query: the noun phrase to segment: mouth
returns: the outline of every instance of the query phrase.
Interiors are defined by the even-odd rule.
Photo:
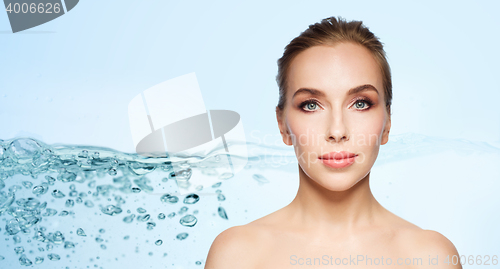
[[[353,153],[344,151],[339,151],[341,152],[331,152],[323,155],[318,158],[322,161],[322,163],[329,167],[334,168],[343,168],[349,166],[354,163],[355,159],[358,155]]]
[[[336,152],[331,152],[323,155],[319,157],[320,159],[325,160],[340,160],[352,158],[356,157],[358,155],[353,153],[345,151],[340,151]]]

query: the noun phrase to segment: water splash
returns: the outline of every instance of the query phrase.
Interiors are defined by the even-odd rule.
[[[32,138],[18,138],[5,141],[0,140],[0,215],[5,223],[4,230],[5,239],[12,238],[13,242],[22,246],[10,247],[12,254],[18,255],[18,263],[27,266],[42,264],[45,258],[54,262],[67,258],[60,252],[70,248],[77,256],[78,246],[88,244],[94,241],[100,249],[108,251],[114,243],[90,233],[95,240],[84,241],[88,236],[80,226],[64,233],[53,225],[69,217],[78,218],[92,213],[115,218],[128,225],[143,223],[144,230],[153,231],[159,222],[179,217],[179,229],[207,225],[194,216],[198,211],[185,215],[194,206],[204,203],[205,198],[200,198],[200,193],[192,193],[185,196],[181,204],[175,190],[187,184],[197,171],[218,178],[220,182],[213,184],[211,189],[217,202],[228,203],[220,188],[224,181],[233,179],[235,175],[227,172],[218,174],[213,171],[218,166],[217,155],[150,158],[117,151],[108,148],[89,146],[49,145]],[[448,150],[469,154],[480,152],[500,154],[500,149],[485,142],[474,142],[458,139],[448,139],[431,137],[414,134],[406,134],[399,136],[393,136],[388,144],[382,147],[376,165],[388,163]],[[256,168],[262,171],[266,169],[287,171],[298,165],[293,148],[267,146],[248,143],[249,153],[246,169]],[[152,194],[154,198],[166,206],[161,209],[171,211],[156,212],[146,206],[127,209],[127,205],[145,193]],[[159,248],[165,246],[164,241],[174,239],[185,242],[189,235],[196,236],[193,232],[177,232],[151,242]],[[225,207],[220,205],[215,208],[217,218],[224,221],[229,220]],[[272,178],[266,178],[259,172],[251,177],[260,185],[272,183]],[[161,180],[154,181],[148,177],[155,172],[163,173]],[[184,168],[177,173],[171,171],[175,165]],[[176,212],[171,206],[186,204]],[[129,240],[130,236],[122,235],[123,240]],[[105,235],[104,231],[101,227],[98,234]],[[0,261],[4,260],[5,254],[0,257]],[[236,154],[230,158],[239,158]],[[131,210],[135,210],[137,214],[133,214]],[[72,237],[73,232],[78,236]]]

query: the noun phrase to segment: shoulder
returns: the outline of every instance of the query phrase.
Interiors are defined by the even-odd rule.
[[[405,232],[404,238],[406,251],[408,258],[421,258],[423,267],[425,267],[431,264],[433,268],[457,269],[462,268],[459,262],[455,265],[453,265],[454,256],[459,257],[457,250],[452,242],[446,237],[437,231],[421,229],[412,229],[409,231]]]
[[[258,246],[262,236],[262,232],[252,225],[246,224],[248,225],[235,226],[227,229],[219,234],[214,240],[210,248],[206,261],[205,269],[210,269],[215,268],[219,269],[230,268],[253,268],[260,255]]]

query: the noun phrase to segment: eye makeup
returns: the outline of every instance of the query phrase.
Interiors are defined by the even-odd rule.
[[[363,106],[368,108],[361,108],[356,110],[361,111],[365,111],[370,109],[374,104],[374,102],[369,99],[369,98],[361,96],[354,99],[351,103],[350,107],[355,105],[358,104],[365,104],[365,106]],[[311,113],[315,111],[316,111],[316,109],[310,110],[303,108],[306,106],[314,105],[316,107],[321,107],[321,106],[318,100],[313,98],[311,98],[301,102],[298,106],[298,108],[302,111],[306,113]]]

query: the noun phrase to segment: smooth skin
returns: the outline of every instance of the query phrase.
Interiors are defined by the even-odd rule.
[[[341,43],[334,46],[316,46],[306,49],[294,58],[289,69],[287,97],[284,111],[277,111],[277,120],[284,144],[294,147],[299,165],[299,188],[295,199],[284,208],[244,225],[232,227],[218,235],[210,248],[206,262],[205,269],[246,268],[374,268],[462,268],[460,264],[452,265],[452,255],[459,255],[454,245],[444,236],[438,232],[422,229],[388,211],[373,196],[369,183],[371,169],[378,155],[379,146],[388,143],[391,120],[385,105],[381,71],[375,59],[367,49],[354,43]],[[317,158],[331,151],[349,151],[358,155],[352,165],[339,169],[328,167]],[[365,89],[353,94],[348,94],[350,90],[357,88]]]

